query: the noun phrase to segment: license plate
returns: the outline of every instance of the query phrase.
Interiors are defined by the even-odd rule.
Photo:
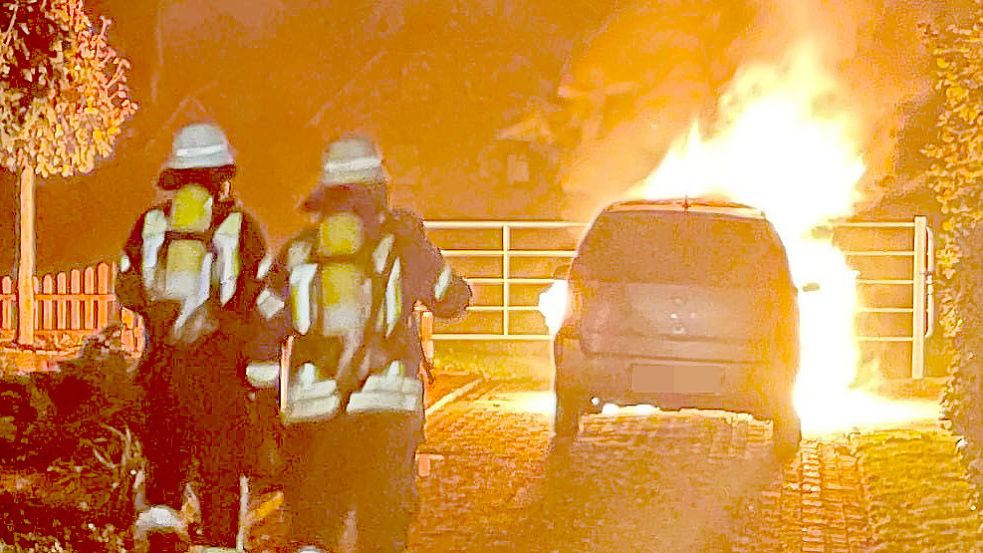
[[[681,394],[710,393],[720,392],[723,384],[723,369],[716,367],[676,367],[641,365],[632,367],[632,390],[641,393],[677,393]]]

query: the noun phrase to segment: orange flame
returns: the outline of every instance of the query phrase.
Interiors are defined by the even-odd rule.
[[[857,137],[859,123],[849,111],[820,112],[822,99],[836,93],[836,82],[824,68],[818,51],[806,43],[791,51],[783,65],[753,65],[738,75],[720,104],[724,117],[731,116],[714,136],[705,139],[696,127],[686,141],[672,150],[663,163],[636,192],[646,198],[719,194],[764,210],[785,242],[794,279],[800,287],[812,282],[820,286],[818,291],[800,295],[801,366],[795,394],[796,406],[807,427],[824,418],[830,399],[846,390],[854,380],[859,356],[852,323],[857,306],[855,274],[831,242],[811,237],[813,229],[834,219],[849,216],[858,197],[857,184],[866,171]]]
[[[814,229],[836,219],[850,216],[859,197],[858,184],[866,171],[860,145],[861,123],[855,111],[824,109],[824,103],[837,94],[837,82],[825,68],[819,51],[806,42],[790,50],[783,63],[776,65],[753,65],[738,74],[719,104],[725,122],[711,137],[704,136],[697,126],[669,152],[662,163],[630,196],[654,199],[688,196],[721,196],[762,209],[775,226],[785,244],[796,285],[819,284],[819,291],[800,294],[801,366],[795,392],[795,403],[806,431],[821,432],[837,431],[880,420],[901,420],[916,414],[900,405],[886,410],[884,402],[849,389],[855,378],[859,359],[858,344],[853,329],[857,307],[856,274],[848,265],[845,256],[830,241],[813,237]],[[565,313],[565,291],[556,287],[543,295],[540,306],[553,330]]]
[[[555,336],[559,331],[567,314],[568,306],[568,296],[569,290],[568,283],[563,280],[557,280],[543,293],[539,297],[538,309],[543,315],[551,336]]]

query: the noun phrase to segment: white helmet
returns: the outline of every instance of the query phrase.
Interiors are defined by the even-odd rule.
[[[387,181],[388,177],[384,168],[382,156],[375,142],[366,137],[358,136],[346,136],[330,144],[323,160],[320,184],[327,186],[383,183]]]
[[[165,164],[165,169],[177,170],[215,168],[233,165],[235,164],[234,156],[226,136],[220,128],[212,124],[204,123],[196,123],[184,127],[175,136],[173,143],[171,156]]]
[[[342,187],[350,190],[361,189],[380,202],[385,203],[387,199],[389,176],[384,166],[383,158],[377,145],[372,139],[361,136],[350,135],[341,138],[330,144],[323,158],[319,183],[301,206],[302,210],[309,212],[319,212],[328,204],[327,199],[335,189]]]

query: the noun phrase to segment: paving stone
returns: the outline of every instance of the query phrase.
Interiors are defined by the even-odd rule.
[[[804,441],[796,458],[780,467],[771,459],[771,426],[744,417],[696,412],[660,413],[650,416],[621,415],[585,417],[583,432],[568,448],[552,448],[550,397],[544,390],[530,390],[527,384],[487,382],[429,418],[423,454],[431,455],[430,473],[418,480],[422,506],[411,533],[411,552],[514,552],[547,553],[649,551],[663,553],[895,553],[920,552],[983,553],[978,537],[983,521],[972,506],[976,500],[948,436],[931,439],[904,430],[880,434],[843,436]]]
[[[429,421],[427,450],[444,455],[444,460],[420,486],[424,506],[412,536],[412,551],[493,551],[568,552],[581,551],[738,552],[802,551],[811,542],[816,551],[861,551],[867,540],[865,517],[850,521],[850,504],[863,505],[858,479],[836,473],[855,469],[841,451],[820,442],[806,442],[798,458],[787,467],[776,467],[770,456],[770,426],[745,417],[691,412],[586,417],[582,434],[565,452],[550,450],[551,411],[527,412],[508,406],[523,391],[504,384],[489,384]],[[826,490],[826,482],[836,482],[835,489]]]

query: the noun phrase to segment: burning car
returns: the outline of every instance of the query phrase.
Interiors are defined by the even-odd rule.
[[[566,308],[554,342],[556,407],[555,432],[559,439],[576,437],[582,415],[605,404],[651,404],[663,409],[719,409],[746,413],[773,422],[775,451],[781,458],[795,452],[801,439],[801,425],[792,401],[799,361],[798,300],[784,245],[775,229],[762,212],[741,204],[704,198],[626,201],[613,204],[596,216],[568,270]]]

